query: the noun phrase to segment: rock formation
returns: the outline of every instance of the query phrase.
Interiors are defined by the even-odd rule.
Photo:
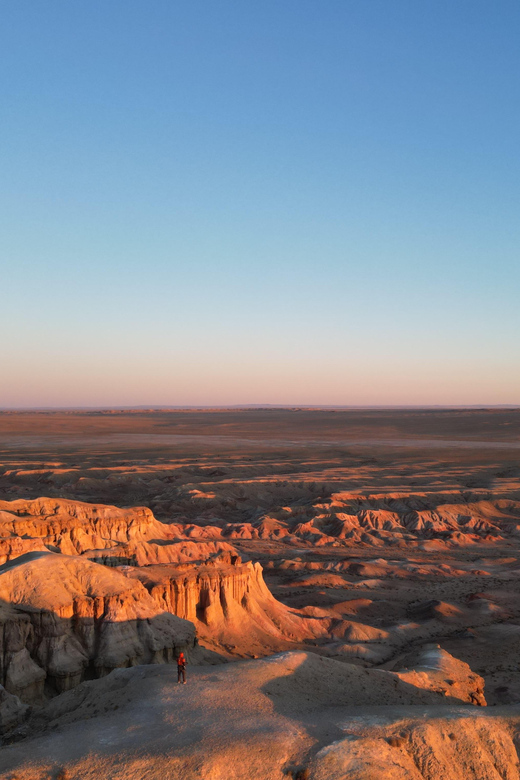
[[[53,499],[1,502],[0,524],[5,556],[11,559],[0,569],[0,594],[3,624],[19,628],[4,635],[5,650],[1,680],[8,691],[28,700],[41,698],[45,687],[59,691],[77,684],[85,676],[99,675],[120,665],[172,658],[173,648],[182,645],[172,626],[175,617],[193,622],[203,646],[228,656],[255,657],[312,642],[321,655],[368,665],[382,663],[409,641],[427,640],[441,632],[434,622],[455,621],[470,614],[473,624],[490,620],[484,610],[470,606],[410,607],[410,617],[421,622],[381,628],[361,622],[345,601],[345,608],[291,607],[275,599],[264,582],[261,565],[241,561],[232,544],[211,538],[213,527],[170,525],[158,522],[146,508],[126,509]],[[343,557],[335,562],[304,561],[299,557],[276,564],[284,572],[318,571],[294,581],[294,586],[347,587],[357,577],[368,586],[381,581],[373,578],[466,575],[445,565],[394,564],[382,558],[369,561]],[[388,509],[381,510],[387,519],[375,521],[372,510],[363,508],[374,528],[388,522]],[[280,531],[278,520],[263,530]],[[19,555],[31,543],[37,550]],[[424,621],[433,623],[426,631]]]
[[[178,522],[166,524],[157,520],[149,509],[142,507],[124,509],[63,499],[41,498],[30,500],[0,501],[0,563],[32,550],[51,549],[70,555],[89,553],[109,565],[141,565],[202,560],[213,552],[233,550],[229,542],[249,540],[272,540],[290,545],[325,546],[382,546],[405,547],[419,543],[436,550],[482,543],[496,543],[518,535],[520,528],[520,502],[512,499],[481,499],[474,495],[421,493],[359,496],[351,493],[337,492],[326,501],[307,502],[296,508],[280,507],[277,511],[261,515],[250,522],[205,521],[199,524]],[[211,504],[212,499],[196,490],[192,500]],[[101,550],[105,550],[104,556],[95,553]]]
[[[4,687],[0,685],[0,734],[10,731],[23,722],[27,716],[29,711],[28,705],[24,703],[16,696],[6,691]]]
[[[113,506],[99,505],[61,499],[40,498],[33,500],[0,501],[0,564],[27,552],[47,549],[73,556],[86,554],[97,562],[113,566],[128,564],[141,566],[153,563],[161,563],[206,560],[210,555],[222,552],[234,552],[234,548],[226,542],[216,541],[194,540],[183,537],[182,528],[177,525],[168,525],[157,520],[149,509],[142,507],[123,509]]]
[[[472,671],[469,665],[460,660],[455,658],[436,644],[427,644],[419,650],[409,654],[401,663],[402,668],[395,673],[401,680],[417,687],[435,691],[442,694],[451,701],[456,700],[480,706],[486,706],[486,700],[484,696],[484,679]]]
[[[139,580],[146,587],[159,609],[170,612],[194,623],[199,636],[209,648],[232,650],[235,654],[256,655],[287,647],[293,642],[300,642],[306,637],[326,634],[326,629],[315,625],[318,621],[299,614],[274,599],[264,582],[260,564],[250,562],[242,563],[236,555],[229,563],[222,559],[198,566],[151,566],[125,570],[128,577]]]
[[[144,507],[122,509],[112,506],[99,505],[61,499],[40,498],[33,500],[0,501],[0,537],[5,538],[17,537],[42,539],[45,543],[59,548],[62,553],[75,555],[89,549],[99,549],[111,546],[116,542],[125,543],[165,537],[166,526],[155,519],[151,511]]]
[[[194,645],[195,632],[192,624],[160,609],[139,581],[130,579],[116,570],[101,566],[83,558],[45,552],[22,556],[0,567],[0,594],[2,630],[0,636],[0,680],[7,691],[26,701],[42,701],[45,685],[59,692],[77,685],[86,676],[103,676],[115,668],[144,663],[159,663],[171,661],[180,649],[186,650]]]

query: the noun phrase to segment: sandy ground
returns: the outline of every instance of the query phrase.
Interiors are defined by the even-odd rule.
[[[175,670],[170,666],[148,666],[116,671],[104,680],[92,681],[52,701],[45,711],[28,723],[30,738],[7,746],[0,751],[0,777],[24,780],[65,777],[69,780],[89,780],[101,777],[111,780],[196,780],[283,780],[307,769],[306,777],[335,780],[351,776],[344,767],[358,768],[357,778],[420,778],[430,780],[447,776],[462,780],[467,776],[492,779],[495,766],[511,764],[511,772],[495,777],[517,780],[513,742],[520,718],[519,707],[496,708],[493,712],[473,706],[426,705],[414,704],[418,691],[398,692],[378,672],[356,672],[356,668],[303,653],[286,653],[263,660],[189,669],[187,686],[177,684]],[[430,771],[414,775],[413,756],[420,752],[429,759]],[[449,749],[455,740],[465,747],[455,757]],[[366,770],[359,774],[360,762],[356,752],[362,750]],[[473,763],[481,773],[466,774]],[[376,763],[379,774],[374,775],[369,764]],[[443,766],[454,773],[438,775]],[[426,721],[430,732],[423,733]]]

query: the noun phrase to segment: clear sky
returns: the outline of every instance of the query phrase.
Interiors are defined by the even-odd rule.
[[[4,0],[0,7],[0,406],[244,404],[520,404],[520,3],[516,0],[167,0]]]

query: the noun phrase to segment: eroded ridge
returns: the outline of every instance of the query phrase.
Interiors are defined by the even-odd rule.
[[[72,426],[86,421],[98,437],[95,447],[90,433],[73,452],[63,437],[52,454],[40,455],[35,447],[50,447],[50,435],[35,444],[35,417],[26,418],[33,450],[22,448],[0,475],[1,502],[0,511],[0,597],[1,601],[0,774],[22,780],[40,780],[44,777],[210,780],[351,780],[518,780],[520,601],[520,473],[514,451],[515,413],[480,414],[484,426],[497,424],[494,445],[486,445],[484,431],[474,430],[475,414],[447,414],[444,440],[437,429],[443,414],[381,416],[399,439],[390,448],[381,444],[389,428],[362,449],[351,442],[367,435],[360,430],[335,434],[336,427],[370,417],[300,411],[283,417],[262,412],[246,415],[71,415]],[[188,658],[187,685],[177,685],[175,659],[181,648]],[[156,424],[155,432],[101,434],[109,427],[130,431],[145,424]]]

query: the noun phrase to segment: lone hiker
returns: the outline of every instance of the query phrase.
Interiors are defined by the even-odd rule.
[[[183,652],[181,652],[177,660],[178,678],[178,683],[182,682],[181,681],[181,675],[183,684],[186,684],[186,660]]]

